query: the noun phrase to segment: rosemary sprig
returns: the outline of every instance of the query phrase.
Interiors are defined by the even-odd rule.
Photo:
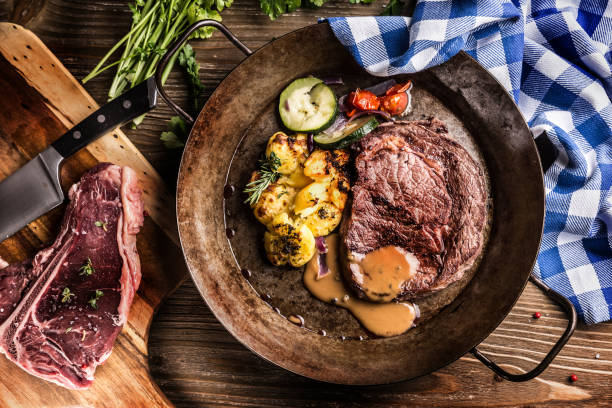
[[[260,169],[258,170],[259,176],[257,179],[252,181],[247,184],[244,190],[250,196],[244,201],[252,206],[253,206],[258,202],[261,195],[268,187],[271,184],[277,181],[281,174],[277,171],[281,164],[281,159],[272,151],[269,156],[265,157],[259,161]]]

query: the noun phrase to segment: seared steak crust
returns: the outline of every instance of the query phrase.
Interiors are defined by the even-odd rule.
[[[357,154],[355,160],[356,180],[352,189],[352,197],[341,227],[343,258],[351,254],[364,254],[385,246],[399,246],[413,253],[419,261],[419,267],[415,276],[403,284],[403,289],[396,299],[401,301],[419,298],[446,287],[461,278],[466,270],[470,268],[481,250],[487,214],[487,199],[484,174],[466,150],[449,136],[443,122],[433,119],[420,121],[387,123],[382,125],[361,140],[356,146]],[[345,279],[361,298],[364,294],[348,265],[344,269]]]

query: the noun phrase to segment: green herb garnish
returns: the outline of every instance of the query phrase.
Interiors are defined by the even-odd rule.
[[[182,148],[189,134],[189,131],[186,124],[183,119],[178,116],[172,116],[167,125],[168,131],[162,132],[160,139],[161,139],[164,144],[165,148],[171,149]]]
[[[68,287],[65,287],[62,292],[62,303],[70,302],[71,301],[71,297],[73,297],[75,296]]]
[[[116,69],[115,74],[108,93],[109,100],[113,99],[124,92],[145,80],[154,74],[158,64],[170,45],[183,34],[188,26],[198,21],[208,19],[221,21],[220,11],[231,5],[232,0],[136,0],[134,4],[128,4],[132,14],[132,24],[129,32],[118,41],[99,62],[95,68],[82,80],[85,83],[108,69]],[[201,27],[191,37],[201,39],[210,37],[215,29],[211,27]],[[162,75],[162,84],[165,83],[179,54],[175,54],[176,58],[171,59]],[[142,122],[144,114],[133,121],[135,126]],[[120,48],[124,48],[121,54],[117,54],[114,62],[112,58]],[[185,64],[187,70],[195,68],[195,64]],[[196,86],[192,78],[191,85]]]
[[[277,198],[281,198],[284,194],[285,195],[289,193],[286,191],[284,191],[280,193],[277,195]]]
[[[191,89],[194,107],[195,110],[199,110],[200,106],[200,99],[204,86],[200,80],[199,71],[200,67],[195,58],[195,54],[192,48],[188,43],[181,50],[178,57],[179,65],[184,68],[189,78]]]
[[[94,295],[88,302],[88,303],[92,308],[97,309],[98,305],[97,306],[97,301],[103,296],[103,292],[100,290],[96,290]]]
[[[385,7],[385,8],[381,13],[382,16],[396,16],[401,15],[402,12],[404,8],[404,4],[403,1],[399,0],[389,0],[389,1]]]
[[[65,333],[69,333],[72,329],[72,327],[71,326],[67,328],[65,332]]]
[[[86,276],[91,276],[95,271],[95,270],[92,265],[91,259],[87,257],[87,260],[85,264],[80,268],[80,272],[79,275],[81,276],[85,275]]]
[[[281,159],[272,151],[269,156],[259,161],[260,169],[258,170],[259,176],[257,179],[247,184],[244,190],[249,196],[245,202],[253,206],[258,202],[261,195],[268,187],[271,184],[277,181],[281,174],[277,171],[281,164]]]
[[[97,221],[95,221],[94,225],[98,227],[102,227],[105,232],[109,231],[107,229],[107,222]]]

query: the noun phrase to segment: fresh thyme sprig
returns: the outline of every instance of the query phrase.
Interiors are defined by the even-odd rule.
[[[97,221],[95,221],[94,225],[101,228],[106,232],[108,232],[107,226],[107,222]]]
[[[68,287],[65,287],[62,292],[62,298],[61,302],[64,303],[69,302],[71,301],[71,297],[73,297],[75,296]]]
[[[244,190],[250,196],[244,201],[252,206],[253,206],[258,202],[261,195],[267,188],[271,184],[277,181],[281,174],[277,171],[281,164],[281,159],[272,151],[269,156],[265,157],[259,161],[260,168],[258,171],[259,177],[255,180],[252,181],[247,184]]]
[[[79,275],[82,276],[91,276],[95,271],[95,270],[92,265],[92,262],[90,258],[87,258],[87,261],[85,262],[83,266],[81,266]]]
[[[97,302],[103,295],[103,291],[99,290],[95,290],[94,296],[93,297],[89,299],[88,303],[93,309],[97,309],[98,307]]]

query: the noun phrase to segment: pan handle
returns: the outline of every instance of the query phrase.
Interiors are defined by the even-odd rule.
[[[208,19],[198,21],[187,28],[180,38],[175,41],[164,55],[159,64],[156,70],[155,79],[158,91],[162,97],[174,111],[178,114],[191,126],[194,122],[193,117],[186,112],[172,100],[163,88],[162,79],[162,74],[170,60],[189,38],[193,32],[202,27],[210,26],[216,28],[221,31],[230,42],[243,52],[247,57],[254,53],[239,40],[234,35],[227,27],[218,21]]]
[[[534,378],[543,372],[557,355],[568,341],[572,335],[575,329],[577,320],[577,313],[572,303],[566,298],[546,285],[532,273],[530,279],[533,283],[541,289],[564,309],[568,317],[568,324],[566,329],[561,337],[545,357],[535,368],[528,372],[521,374],[513,374],[509,373],[493,362],[484,355],[475,347],[470,351],[476,358],[502,378],[514,382],[523,382]]]

